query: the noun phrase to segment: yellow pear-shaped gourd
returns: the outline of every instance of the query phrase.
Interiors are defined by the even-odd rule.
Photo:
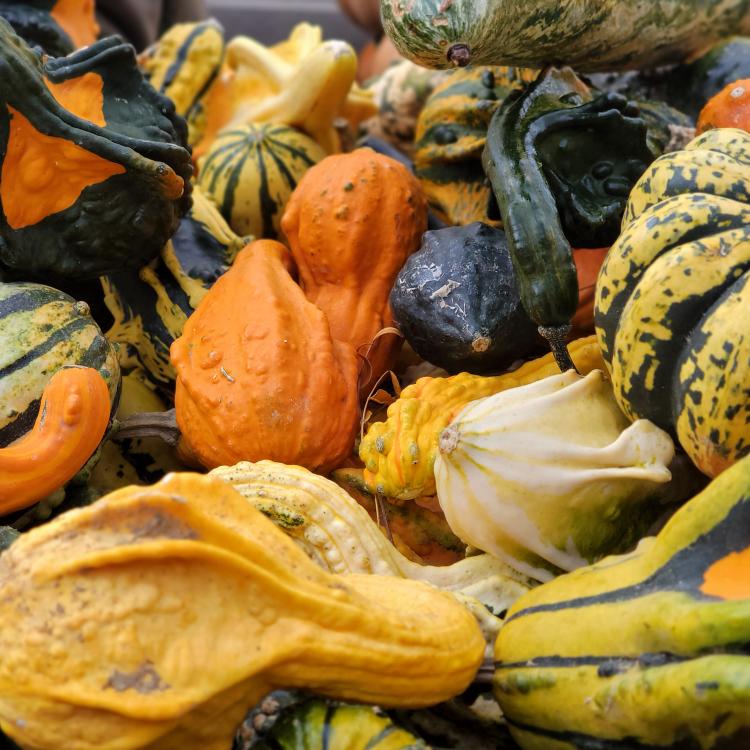
[[[367,575],[334,576],[318,568],[291,540],[224,481],[193,474],[173,474],[151,487],[128,487],[111,494],[89,507],[68,513],[20,538],[0,559],[0,729],[21,746],[35,750],[227,750],[244,713],[272,688],[300,686],[322,695],[392,706],[426,706],[462,692],[474,677],[484,651],[485,641],[472,615],[450,595],[421,582]]]
[[[486,554],[469,557],[448,566],[422,565],[406,558],[383,534],[364,508],[345,491],[333,482],[304,468],[267,461],[254,463],[243,462],[231,467],[218,467],[209,474],[229,483],[265,515],[288,534],[320,566],[332,573],[360,573],[393,576],[426,581],[440,588],[476,598],[497,613],[504,611],[520,596],[529,590],[531,583],[500,560]]]
[[[463,373],[450,377],[424,377],[402,391],[398,400],[389,406],[386,421],[373,423],[360,445],[359,455],[365,466],[364,477],[370,492],[402,500],[412,499],[436,494],[433,469],[440,433],[468,403],[513,388],[537,381],[558,373],[559,369],[551,353],[523,365],[515,371],[491,377]],[[577,370],[584,375],[595,369],[603,369],[604,365],[596,338],[592,336],[574,341],[568,347]]]
[[[582,377],[571,371],[471,403],[441,435],[435,473],[439,502],[454,533],[468,543],[497,556],[525,574],[542,581],[563,570],[571,570],[613,552],[623,551],[639,539],[658,514],[660,503],[645,503],[656,494],[656,487],[672,479],[668,467],[675,453],[670,436],[645,419],[631,425],[618,408],[609,382],[598,369]]]

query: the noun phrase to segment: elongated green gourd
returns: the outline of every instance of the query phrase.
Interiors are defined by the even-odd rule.
[[[705,49],[722,37],[750,32],[750,0],[516,0],[381,0],[381,14],[386,32],[404,56],[425,67],[446,68],[456,65],[515,65],[540,68],[547,64],[566,63],[582,71],[647,68],[681,61]]]

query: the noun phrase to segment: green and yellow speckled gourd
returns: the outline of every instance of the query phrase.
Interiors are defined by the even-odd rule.
[[[518,65],[536,68],[552,63],[565,63],[585,72],[632,68],[650,68],[661,64],[681,62],[724,36],[750,32],[750,2],[746,0],[662,0],[657,4],[650,2],[624,3],[620,0],[422,0],[381,0],[381,15],[386,32],[404,56],[425,67],[446,68],[457,65]]]
[[[447,378],[425,377],[404,389],[397,400],[388,407],[386,421],[373,423],[360,444],[359,455],[365,466],[364,479],[371,492],[402,500],[413,499],[436,493],[433,470],[440,433],[469,402],[539,380],[559,372],[552,353],[525,364],[515,371],[492,377],[481,376],[464,373]],[[596,339],[592,336],[572,342],[569,347],[572,359],[580,373],[585,374],[604,366]]]
[[[170,345],[181,335],[185,323],[212,285],[230,266],[236,255],[253,238],[237,236],[229,227],[211,201],[196,187],[193,192],[193,204],[190,211],[182,221],[176,233],[164,247],[159,257],[138,271],[121,271],[101,278],[105,304],[115,320],[107,334],[108,339],[121,345],[121,360],[124,366],[144,368],[152,381],[166,391],[172,391],[176,375],[169,358]]]
[[[425,104],[417,121],[414,149],[415,170],[433,211],[448,224],[463,225],[478,221],[497,225],[500,218],[496,208],[490,211],[494,198],[482,167],[481,158],[486,141],[487,131],[492,116],[509,93],[536,79],[536,72],[513,68],[491,67],[478,67],[450,72],[436,87]]]
[[[750,630],[750,461],[747,457],[721,475],[676,514],[656,538],[644,539],[633,554],[607,558],[530,591],[511,609],[496,644],[494,691],[514,736],[524,750],[576,750],[583,748],[734,750],[747,747],[750,736],[750,657],[747,652]]]
[[[199,171],[198,184],[215,204],[232,229],[240,235],[250,235],[264,239],[278,239],[281,219],[291,194],[304,174],[326,156],[326,152],[312,139],[294,128],[283,125],[263,124],[236,125],[220,132],[198,164]]]
[[[107,340],[91,316],[88,305],[50,287],[27,283],[0,283],[0,428],[0,447],[6,446],[19,439],[31,429],[37,417],[42,394],[52,375],[66,366],[81,366],[95,368],[107,383],[112,407],[116,405],[120,387],[120,370],[115,349]]]
[[[190,203],[190,153],[184,148],[186,129],[170,101],[146,83],[136,65],[134,49],[116,37],[107,38],[60,59],[40,56],[13,33],[10,26],[0,18],[0,102],[3,159],[0,186],[0,265],[26,278],[92,279],[117,269],[138,267],[151,260],[174,232]]]
[[[225,39],[223,27],[214,18],[202,22],[177,24],[165,32],[155,44],[140,55],[139,63],[151,85],[174,103],[177,114],[185,118],[188,124],[188,143],[192,146],[201,139],[205,122],[202,100],[219,74],[225,53]]]
[[[664,511],[658,491],[673,478],[668,468],[674,456],[674,445],[668,434],[645,419],[631,424],[619,409],[603,372],[596,369],[583,378],[571,370],[470,403],[441,434],[434,467],[438,501],[452,530],[467,543],[505,561],[509,566],[538,581],[549,581],[554,575],[594,562],[605,555],[629,550]]]
[[[229,483],[294,540],[320,566],[333,574],[354,573],[385,575],[425,581],[443,589],[475,598],[498,613],[506,610],[533,583],[499,560],[488,555],[476,555],[447,566],[423,565],[409,560],[391,544],[361,505],[335,483],[300,467],[289,466],[268,461],[253,463],[243,462],[232,467],[218,467],[209,474]]]
[[[745,313],[750,300],[750,134],[738,130],[716,129],[698,137],[682,151],[663,156],[649,168],[631,194],[621,236],[608,255],[598,281],[595,314],[598,339],[611,374],[618,402],[629,418],[647,418],[674,433],[695,464],[708,475],[713,477],[750,451],[750,400],[746,391],[750,372],[750,342]]]
[[[89,507],[70,512],[20,537],[0,558],[0,595],[4,603],[0,625],[0,729],[23,747],[46,750],[63,747],[84,750],[226,750],[247,709],[276,687],[301,687],[329,697],[396,707],[420,707],[443,701],[465,690],[477,671],[486,645],[473,616],[451,595],[420,582],[370,575],[332,576],[319,568],[284,534],[226,483],[196,474],[173,474],[152,488],[126,487]]]

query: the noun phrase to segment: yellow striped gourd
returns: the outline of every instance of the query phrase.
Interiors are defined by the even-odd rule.
[[[524,750],[653,750],[662,749],[740,750],[750,743],[750,460],[745,458],[729,469],[674,515],[658,536],[644,539],[632,554],[608,558],[533,589],[512,607],[496,642],[494,691],[514,736]]]
[[[620,237],[608,255],[598,279],[595,310],[597,333],[621,409],[632,419],[646,418],[673,432],[694,463],[707,475],[713,477],[750,451],[750,320],[747,313],[750,302],[750,134],[738,130],[720,129],[702,134],[683,150],[661,157],[648,169],[631,193]]]

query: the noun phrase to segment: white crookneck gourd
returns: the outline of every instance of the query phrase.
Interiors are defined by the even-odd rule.
[[[300,467],[283,465],[269,460],[255,463],[243,462],[231,467],[218,467],[209,474],[230,483],[259,510],[290,535],[312,560],[331,573],[356,573],[395,576],[428,582],[442,589],[477,599],[497,614],[508,608],[517,598],[528,590],[531,582],[498,559],[486,554],[471,556],[445,567],[422,565],[406,558],[383,534],[364,508],[335,483]]]
[[[435,471],[438,499],[453,532],[466,542],[497,557],[528,576],[543,581],[634,545],[663,510],[657,496],[659,486],[672,478],[668,467],[674,456],[674,445],[669,435],[645,419],[631,424],[617,406],[610,383],[598,369],[582,377],[571,371],[470,403],[441,434]]]

